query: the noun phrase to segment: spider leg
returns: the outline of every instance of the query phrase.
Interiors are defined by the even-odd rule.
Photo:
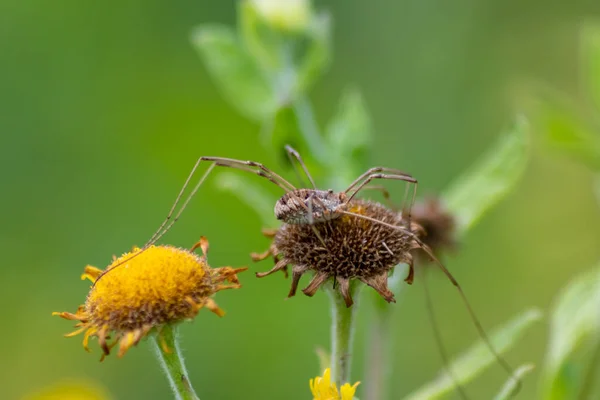
[[[300,175],[297,170],[296,163],[294,163],[294,158],[299,165],[300,165],[303,170],[305,175],[308,179],[314,189],[317,189],[315,182],[311,175],[302,158],[298,152],[293,148],[289,145],[285,145],[285,149],[289,159],[296,173],[301,181]]]

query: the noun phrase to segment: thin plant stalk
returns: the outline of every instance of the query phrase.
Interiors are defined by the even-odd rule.
[[[356,291],[352,289],[351,285],[351,293],[355,299],[355,303],[352,307],[347,307],[342,296],[337,290],[330,287],[327,291],[330,295],[332,315],[331,338],[331,380],[339,386],[350,381],[352,350],[352,346],[355,327],[355,318],[357,307],[356,301],[357,301]]]
[[[161,329],[160,333],[151,337],[151,340],[154,346],[156,355],[165,374],[166,374],[173,392],[175,399],[180,400],[199,400],[188,378],[188,376],[181,353],[175,329],[168,324]]]
[[[391,373],[391,354],[390,350],[392,330],[391,327],[392,323],[389,310],[378,307],[374,314],[370,324],[366,364],[365,375],[365,387],[364,392],[366,400],[381,400],[389,398],[389,384]]]
[[[375,301],[375,308],[368,333],[365,374],[365,385],[364,392],[366,400],[382,400],[390,398],[390,381],[392,374],[392,357],[394,340],[392,340],[394,327],[392,314],[401,301],[405,286],[399,277],[404,275],[404,268],[397,266],[393,275],[389,278],[390,286],[396,294],[397,300],[396,307],[390,305],[378,296]]]

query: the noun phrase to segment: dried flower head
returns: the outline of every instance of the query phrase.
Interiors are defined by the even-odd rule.
[[[352,215],[344,215],[333,220],[311,224],[284,224],[275,232],[267,235],[273,237],[273,242],[267,252],[251,255],[255,261],[262,260],[273,254],[276,262],[274,268],[265,273],[258,273],[257,277],[263,277],[280,270],[286,271],[287,265],[292,265],[292,285],[288,297],[294,296],[301,276],[308,271],[314,271],[313,279],[302,292],[309,296],[314,295],[319,287],[332,277],[338,285],[348,307],[353,304],[349,288],[350,280],[357,279],[374,288],[387,302],[395,302],[394,296],[387,286],[388,274],[398,263],[407,263],[411,267],[406,282],[412,283],[413,275],[411,250],[420,246],[406,231],[388,226]],[[403,222],[400,215],[378,203],[362,200],[352,200],[348,211],[395,226],[401,226]]]
[[[224,313],[211,298],[218,291],[226,289],[238,289],[240,285],[236,274],[247,269],[226,267],[211,269],[207,262],[208,241],[204,237],[190,250],[169,246],[151,246],[144,251],[136,248],[118,258],[114,257],[113,262],[106,271],[117,265],[121,266],[98,280],[105,271],[91,266],[86,267],[82,279],[90,279],[94,284],[91,288],[84,305],[80,306],[75,314],[65,312],[52,314],[70,320],[79,321],[75,326],[79,329],[65,336],[70,337],[84,332],[83,346],[89,352],[88,343],[90,337],[97,337],[104,354],[108,355],[112,347],[119,343],[118,357],[122,357],[131,346],[135,345],[152,330],[156,328],[159,333],[162,326],[194,318],[200,309],[205,307],[221,317]],[[198,248],[202,248],[203,257],[193,253]],[[108,342],[113,331],[114,337],[112,343]]]
[[[436,253],[443,250],[452,249],[456,246],[455,230],[456,226],[456,221],[439,198],[432,197],[416,203],[412,210],[412,220],[422,228],[416,232],[422,241],[432,249]]]
[[[339,392],[334,382],[332,383],[330,377],[330,369],[326,368],[322,377],[318,376],[310,380],[310,388],[313,396],[313,400],[352,400],[355,394],[356,389],[360,382],[357,382],[353,385],[346,383],[341,386]]]

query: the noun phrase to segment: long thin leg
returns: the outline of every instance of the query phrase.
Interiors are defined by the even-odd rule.
[[[201,160],[206,161],[211,161],[215,163],[215,165],[235,168],[259,175],[268,179],[286,191],[291,191],[296,189],[296,187],[279,175],[262,164],[254,161],[246,161],[234,159],[217,157],[201,157]],[[258,169],[252,169],[252,167],[256,168]]]
[[[173,214],[186,189],[188,185],[195,173],[199,165],[203,158],[199,158],[190,172],[180,191],[167,216],[163,222],[157,230],[148,241],[147,243],[152,242],[157,235],[158,235],[168,222]],[[208,169],[203,176],[200,181],[203,182],[211,171],[215,165],[211,165]]]
[[[418,183],[416,179],[409,175],[395,174],[389,174],[375,173],[370,175],[369,175],[359,184],[355,188],[347,199],[346,201],[349,202],[355,197],[357,193],[370,183],[372,180],[379,179],[401,180],[410,183],[414,184],[413,189],[413,194],[410,202],[408,206],[408,210],[407,214],[403,209],[403,216],[406,215],[409,228],[411,225],[411,211],[413,206],[416,199],[416,195]]]
[[[451,370],[447,353],[440,334],[439,328],[436,321],[432,300],[426,280],[426,269],[421,269],[423,273],[422,276],[422,280],[426,301],[426,306],[430,322],[438,349],[443,365],[449,376],[456,385],[456,389],[462,399],[468,400],[468,398],[453,371]]]
[[[197,161],[185,182],[176,199],[167,216],[160,226],[142,248],[137,253],[115,265],[110,269],[103,272],[93,284],[93,288],[100,280],[104,276],[111,271],[123,265],[127,262],[139,255],[159,240],[173,225],[179,218],[181,214],[215,166],[215,163],[211,164],[207,170],[203,175],[192,191],[188,196],[172,221],[170,221],[175,210],[181,199],[183,194],[201,161],[202,161],[202,157]]]
[[[457,289],[462,300],[465,305],[470,316],[481,338],[491,353],[495,357],[497,361],[503,368],[517,383],[517,391],[521,388],[521,379],[515,376],[512,368],[498,353],[493,346],[482,325],[469,302],[461,286],[446,267],[435,257],[431,249],[416,236],[416,234],[403,226],[396,226],[367,216],[345,211],[339,211],[343,214],[350,215],[377,223],[395,229],[400,230],[412,238],[429,257],[442,271],[448,279]]]
[[[307,200],[308,212],[308,221],[311,228],[323,246],[327,251],[329,251],[326,244],[324,240],[317,229],[314,225],[313,208],[313,200],[319,200],[320,202],[320,199],[316,199],[312,193],[308,198]]]
[[[175,208],[180,199],[180,196],[176,201],[170,212],[159,228],[148,242],[144,245],[143,249],[147,248],[158,241],[164,234],[170,230],[173,225],[177,222],[182,213],[187,207],[189,203],[195,195],[208,176],[214,168],[216,164],[211,164],[207,170],[195,186],[186,199],[175,216],[170,222],[170,220],[173,214]],[[185,190],[185,185],[184,187],[181,191]]]
[[[393,203],[391,199],[391,195],[389,191],[384,186],[378,185],[370,185],[362,187],[362,190],[370,190],[382,192],[381,193],[384,198],[384,201],[388,207],[394,211],[397,211],[396,207]]]
[[[216,157],[200,157],[195,164],[185,182],[167,216],[158,229],[145,244],[140,251],[101,274],[94,283],[93,286],[107,273],[120,266],[137,256],[159,240],[177,221],[215,166],[229,167],[256,174],[269,180],[286,191],[297,189],[293,185],[277,174],[266,167],[262,164],[255,162]],[[213,162],[192,190],[174,216],[175,211],[183,196],[183,194],[187,188],[199,165],[203,161]]]
[[[357,185],[363,180],[370,175],[381,172],[385,172],[397,175],[401,175],[411,177],[411,175],[402,171],[395,169],[384,167],[374,167],[369,169],[362,174],[353,181],[347,188],[343,193],[347,193],[353,188]]]
[[[222,166],[235,168],[259,175],[268,179],[286,191],[295,189],[296,188],[279,175],[267,168],[262,164],[255,162],[216,157],[200,157],[195,164],[187,178],[168,215],[159,228],[153,235],[143,248],[147,248],[158,240],[168,231],[177,220],[194,196],[209,174],[215,166]],[[199,165],[203,161],[208,161],[212,163],[200,180],[188,196],[171,223],[167,226],[192,177],[195,173]],[[259,168],[253,170],[251,167]]]
[[[314,189],[317,189],[317,187],[303,160],[298,152],[293,148],[289,145],[285,145],[285,149],[295,171],[297,172],[296,164],[294,163],[294,159],[300,164],[306,176]]]

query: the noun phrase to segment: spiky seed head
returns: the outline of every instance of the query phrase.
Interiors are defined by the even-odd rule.
[[[276,234],[269,253],[281,259],[270,272],[256,275],[261,277],[282,269],[288,265],[292,265],[292,285],[289,296],[294,296],[301,276],[308,271],[314,272],[314,278],[302,292],[311,297],[318,288],[331,278],[335,279],[347,305],[353,305],[349,290],[349,280],[357,279],[372,287],[389,302],[395,301],[394,296],[387,286],[388,273],[399,263],[412,264],[411,250],[419,246],[405,229],[397,229],[352,215],[344,215],[337,219],[314,224],[283,224]],[[378,203],[364,200],[354,200],[348,206],[347,211],[395,226],[402,227],[403,221],[399,214]],[[406,282],[412,282],[411,273]]]

